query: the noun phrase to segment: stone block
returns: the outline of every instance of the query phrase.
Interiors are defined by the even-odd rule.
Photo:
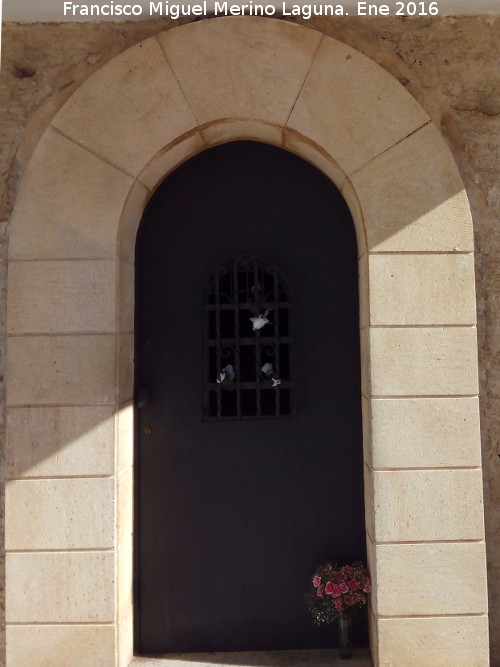
[[[126,199],[124,202],[118,230],[118,253],[120,258],[125,260],[132,264],[135,264],[135,249],[137,233],[145,208],[151,196],[151,192],[140,182],[136,181],[130,190]]]
[[[9,266],[8,332],[16,334],[21,333],[61,333],[114,332],[116,324],[115,319],[116,285],[115,264],[113,260],[75,260],[71,261],[31,261],[11,262]]]
[[[124,201],[132,185],[131,178],[50,128],[44,134],[26,168],[13,215],[9,249],[10,259],[31,259],[80,258],[85,259],[114,258],[116,254],[116,236]]]
[[[281,146],[283,142],[283,132],[281,127],[265,123],[247,119],[230,119],[211,124],[203,128],[201,132],[205,141],[208,146],[212,146],[238,140],[254,140],[274,145]]]
[[[247,118],[258,119],[272,124],[283,125],[288,117],[311,64],[321,36],[318,32],[285,22],[277,22],[258,17],[242,20],[237,17],[225,17],[197,23],[161,33],[158,39],[193,112],[200,124],[223,118]]]
[[[473,256],[460,254],[425,254],[421,255],[371,254],[369,258],[370,325],[474,325],[476,321],[475,286]]]
[[[118,665],[123,666],[131,667],[133,658],[134,648],[134,623],[133,608],[129,607],[122,612],[119,618],[118,633]],[[148,660],[152,660],[151,658],[147,658]],[[153,665],[147,667],[154,667]]]
[[[6,623],[110,623],[114,622],[115,604],[114,564],[115,557],[112,551],[96,552],[9,553],[6,558]]]
[[[89,475],[112,475],[114,471],[114,420],[112,408],[104,406],[80,407],[43,407],[11,408],[7,410],[6,466],[8,478],[51,477]]]
[[[360,331],[361,380],[361,384],[362,396],[369,398],[371,389],[371,353],[370,330],[366,327],[362,327]]]
[[[286,126],[303,134],[324,148],[348,175],[430,120],[421,106],[402,88],[397,79],[390,77],[384,69],[358,51],[332,38],[324,37],[313,64]]]
[[[65,134],[118,166],[126,172],[135,177],[156,153],[179,136],[194,128],[196,121],[174,75],[165,59],[156,39],[152,37],[130,48],[114,58],[88,78],[71,97],[53,119],[52,124]]]
[[[378,659],[378,634],[377,621],[374,614],[369,600],[367,604],[369,636],[370,656],[372,661],[373,667],[381,667]]]
[[[118,599],[118,612],[119,616],[126,616],[133,605],[133,536],[129,535],[118,547],[118,589],[117,593]]]
[[[118,475],[117,483],[118,505],[118,544],[122,544],[131,538],[133,531],[134,481],[133,468],[128,468]]]
[[[402,471],[375,471],[373,475],[374,497],[374,539],[378,542],[398,542],[484,540],[483,499],[482,478],[481,469],[475,470],[424,470]]]
[[[364,252],[359,259],[358,266],[358,271],[359,307],[359,311],[360,327],[365,327],[369,326],[370,320],[370,295],[369,297],[370,290],[368,270],[368,255]]]
[[[363,395],[361,399],[362,405],[362,421],[363,443],[363,458],[364,462],[369,468],[373,468],[371,424],[371,419],[370,400]]]
[[[7,550],[22,551],[80,549],[104,549],[113,547],[114,539],[114,480],[110,478],[72,478],[68,479],[20,480],[8,482],[6,490],[6,513],[5,542]]]
[[[375,538],[375,500],[374,477],[373,471],[366,465],[363,466],[364,486],[365,516],[365,520],[366,530],[373,540]]]
[[[118,361],[119,365],[118,372],[118,393],[120,405],[133,399],[134,395],[134,334],[120,334],[118,337]]]
[[[487,667],[489,662],[488,621],[486,616],[472,616],[416,618],[379,619],[377,624],[380,659],[379,665],[386,667],[455,667]]]
[[[438,251],[451,253],[455,251],[470,252],[474,250],[471,215],[463,183],[453,158],[442,136],[432,124],[428,124],[413,134],[380,155],[350,177],[359,197],[367,232],[368,250],[373,251],[395,252],[402,251]]]
[[[368,598],[368,603],[370,610],[377,614],[378,605],[377,596],[377,553],[375,544],[373,542],[371,535],[367,532],[366,538],[367,552],[367,563],[372,583],[372,591]]]
[[[127,261],[121,260],[119,263],[119,267],[117,307],[118,311],[118,327],[120,333],[133,333],[134,329],[135,286],[134,275],[134,264]]]
[[[371,438],[373,455],[372,464],[374,468],[472,467],[481,465],[479,410],[478,398],[459,398],[374,399],[370,403],[369,431]]]
[[[218,653],[212,652],[208,654],[210,662],[207,666],[207,653],[193,653],[189,654],[189,667],[224,667],[228,665],[232,667],[244,667],[257,661],[257,660],[264,661],[268,666],[273,657],[269,652],[264,652]],[[165,667],[165,661],[162,657],[157,658],[146,656],[143,657],[135,656],[128,667]],[[185,667],[186,663],[185,653],[169,654],[167,667]],[[323,661],[320,663],[316,663],[315,667],[328,667]],[[353,659],[351,667],[361,667]]]
[[[134,405],[132,401],[119,407],[118,415],[118,433],[117,456],[117,471],[121,472],[133,466],[134,452]]]
[[[7,400],[8,405],[75,404],[112,403],[115,397],[115,336],[110,334],[102,335],[44,336],[11,337],[8,342],[8,375]]]
[[[477,349],[476,332],[474,327],[432,327],[427,328],[373,328],[369,329],[371,368],[371,396],[417,396],[476,395],[478,391]]]
[[[485,547],[484,542],[453,542],[447,543],[405,544],[376,545],[377,591],[378,613],[383,616],[417,616],[486,614],[487,610],[486,566]]]
[[[357,240],[358,252],[358,256],[360,256],[367,252],[367,242],[365,226],[363,214],[360,201],[356,191],[350,179],[346,177],[342,184],[341,191],[342,195],[350,210],[355,228]]]
[[[7,664],[11,667],[68,667],[101,667],[114,664],[115,656],[115,629],[113,625],[10,625],[7,630]]]

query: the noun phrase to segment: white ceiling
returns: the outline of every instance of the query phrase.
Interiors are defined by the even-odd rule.
[[[63,8],[64,0],[3,0],[3,21],[48,22],[106,20],[124,20],[114,17],[87,17],[64,15]],[[438,7],[440,14],[500,14],[500,0],[437,0],[434,5]],[[149,11],[149,0],[73,0],[73,4],[86,5],[91,5],[127,4],[140,5],[143,9],[141,16],[136,17],[135,21],[151,18]],[[341,4],[346,12],[353,16],[357,15],[358,0],[327,0],[331,5]],[[365,4],[376,5],[388,5],[393,15],[397,5],[396,0],[370,0]],[[305,2],[301,0],[286,0],[286,6],[290,7],[295,4],[301,5],[310,4],[318,6],[326,3],[321,1],[309,0]],[[283,2],[276,0],[254,0],[254,3],[273,5],[281,11]],[[192,2],[185,0],[169,0],[170,5],[176,4],[189,5],[199,4],[203,0],[196,0]],[[229,0],[229,4],[250,4],[248,0]],[[214,6],[214,0],[207,0],[208,15]],[[416,0],[417,9],[421,6],[421,2]],[[431,0],[426,0],[425,5],[429,5]],[[161,3],[165,6],[165,0]]]

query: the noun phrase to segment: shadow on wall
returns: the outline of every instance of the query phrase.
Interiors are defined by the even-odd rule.
[[[39,477],[90,476],[112,476],[115,470],[114,463],[115,419],[113,406],[88,406],[84,407],[30,407],[7,409],[8,431],[6,461],[8,479]],[[126,407],[121,410],[122,419],[127,418],[132,422],[132,407]]]

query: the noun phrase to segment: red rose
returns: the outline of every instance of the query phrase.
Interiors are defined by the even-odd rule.
[[[355,604],[355,600],[356,601],[354,597],[349,595],[345,595],[347,596],[344,596],[344,601],[346,605],[351,605]]]
[[[357,590],[359,588],[359,584],[357,580],[353,579],[354,580],[350,580],[347,582],[350,590],[353,591]]]
[[[313,579],[312,584],[313,582],[313,586],[317,588],[320,585],[321,581],[321,577],[320,577],[316,575]]]
[[[342,582],[339,585],[339,589],[342,594],[347,593],[349,589],[346,583]]]
[[[324,588],[321,584],[317,589],[317,596],[319,597],[323,597],[323,592]]]
[[[366,593],[370,593],[371,591],[371,582],[369,581],[367,581],[363,587],[363,592]]]
[[[335,600],[334,604],[337,611],[342,611],[343,609],[343,604],[341,599],[339,598]]]
[[[326,584],[325,589],[326,594],[328,595],[332,595],[334,591],[334,586],[329,580]]]
[[[335,599],[341,595],[341,591],[339,586],[335,584],[334,583],[332,594]]]

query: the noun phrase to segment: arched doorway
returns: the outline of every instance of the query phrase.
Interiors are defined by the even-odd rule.
[[[235,142],[206,151],[179,168],[158,189],[142,219],[136,249],[136,396],[138,400],[137,486],[138,496],[136,568],[139,590],[137,609],[137,649],[144,653],[294,649],[330,646],[334,634],[315,627],[304,604],[304,594],[315,566],[330,559],[342,563],[366,559],[363,487],[357,253],[355,233],[350,213],[340,193],[324,175],[299,158],[278,148],[252,142]],[[358,624],[357,645],[367,644],[366,612]],[[254,329],[255,317],[265,322],[261,329]]]
[[[371,653],[375,664],[444,661],[488,664],[488,628],[478,400],[477,350],[475,324],[472,220],[462,180],[444,139],[417,102],[394,77],[354,49],[326,35],[297,24],[258,17],[227,17],[188,24],[144,41],[103,65],[68,99],[43,134],[25,170],[11,221],[9,247],[7,420],[10,476],[6,492],[6,582],[7,664],[57,662],[62,644],[77,652],[86,665],[128,666],[133,650],[132,568],[133,538],[133,341],[134,247],[137,228],[148,199],[165,175],[196,153],[231,140],[249,138],[281,146],[311,162],[340,188],[356,223],[359,257],[367,555],[375,588],[369,604]],[[40,499],[37,513],[31,514],[35,492]],[[89,496],[100,510],[89,515]],[[42,459],[41,479],[31,477]]]

